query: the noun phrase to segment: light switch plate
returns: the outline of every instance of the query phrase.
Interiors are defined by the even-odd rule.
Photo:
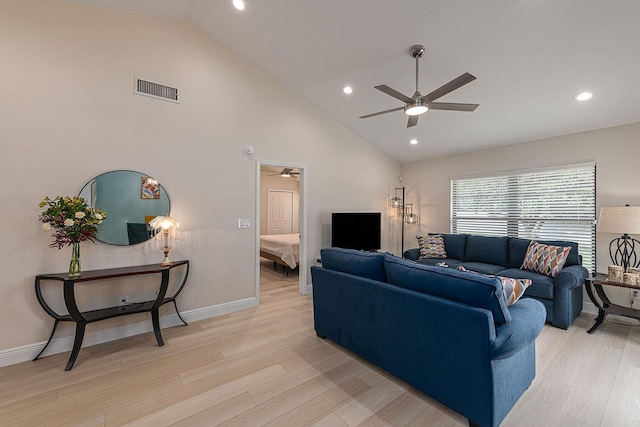
[[[247,229],[251,227],[251,222],[249,218],[242,218],[238,219],[238,228],[243,229]]]

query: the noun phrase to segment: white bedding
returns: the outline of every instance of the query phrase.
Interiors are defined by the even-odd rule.
[[[291,268],[294,269],[299,261],[299,233],[293,234],[285,234],[263,235],[260,236],[260,250],[279,257]]]

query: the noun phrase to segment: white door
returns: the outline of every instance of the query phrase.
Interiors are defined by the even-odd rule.
[[[268,189],[267,220],[267,234],[289,234],[293,233],[293,191],[285,190],[274,190]]]

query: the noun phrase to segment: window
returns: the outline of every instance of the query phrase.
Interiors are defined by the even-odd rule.
[[[535,240],[564,240],[577,242],[579,246],[579,253],[583,258],[583,266],[591,272],[595,271],[595,164],[591,163],[551,169],[515,171],[499,175],[467,178],[456,178],[451,180],[451,232],[497,236],[517,237]]]

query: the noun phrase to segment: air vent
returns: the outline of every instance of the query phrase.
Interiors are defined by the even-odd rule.
[[[180,103],[178,89],[141,79],[135,77],[134,93],[177,103]]]

